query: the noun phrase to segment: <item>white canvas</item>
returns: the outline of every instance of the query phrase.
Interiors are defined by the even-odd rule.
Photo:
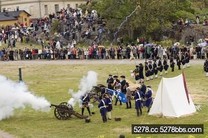
[[[173,78],[162,78],[157,91],[156,96],[153,102],[153,104],[150,110],[149,115],[156,115],[170,117],[178,117],[191,114],[197,111],[194,105],[190,95],[189,96],[189,103],[186,94],[185,88],[183,80],[183,76],[182,74],[178,76]]]

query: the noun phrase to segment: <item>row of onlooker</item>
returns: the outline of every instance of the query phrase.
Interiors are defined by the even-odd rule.
[[[132,59],[130,58],[139,59],[154,59],[157,57],[163,58],[164,56],[169,58],[170,57],[175,57],[181,53],[189,52],[190,57],[195,59],[198,58],[200,59],[207,58],[208,52],[208,48],[206,47],[190,47],[182,47],[176,46],[168,47],[166,48],[159,45],[143,45],[139,44],[141,45],[135,45],[117,46],[115,47],[111,46],[107,48],[103,46],[101,46],[95,45],[83,48],[79,47],[65,47],[61,48],[46,46],[40,49],[34,48],[14,49],[16,48],[4,48],[0,49],[0,59],[3,60],[13,60],[44,59]]]

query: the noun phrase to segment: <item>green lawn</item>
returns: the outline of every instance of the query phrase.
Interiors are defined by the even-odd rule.
[[[33,48],[37,48],[41,49],[42,48],[41,45],[34,43],[29,43],[31,42],[27,43],[23,43],[17,42],[16,45],[15,50],[17,48],[18,49],[22,49],[27,48],[32,49]],[[0,46],[0,49],[5,48],[9,47],[8,46],[8,44],[2,43],[2,46]]]
[[[157,137],[194,138],[201,138],[208,137],[208,97],[207,93],[208,91],[207,80],[202,71],[202,66],[196,65],[185,70],[186,79],[189,92],[191,93],[195,104],[200,104],[202,109],[201,111],[191,116],[178,118],[159,118],[147,115],[146,109],[143,109],[144,114],[140,117],[136,117],[136,113],[134,109],[125,109],[125,105],[113,107],[113,117],[121,117],[122,119],[119,123],[112,120],[103,124],[97,107],[97,103],[94,104],[94,108],[92,110],[96,112],[91,118],[91,122],[86,124],[84,120],[78,119],[74,117],[72,119],[64,121],[57,120],[54,116],[53,109],[48,113],[35,111],[29,107],[23,110],[17,110],[14,115],[14,116],[8,119],[0,121],[0,129],[10,133],[20,138],[118,138],[119,134],[124,134],[128,138],[153,138]],[[77,90],[78,88],[79,82],[83,75],[86,75],[89,70],[97,71],[98,75],[98,83],[105,83],[109,73],[121,75],[125,74],[128,80],[134,81],[130,76],[130,72],[134,67],[134,65],[43,65],[5,65],[1,64],[0,73],[15,81],[18,81],[18,68],[21,66],[23,73],[23,79],[33,93],[38,96],[43,96],[52,103],[57,104],[63,101],[68,101],[70,97],[67,90],[72,89]],[[169,134],[165,135],[158,134],[152,135],[131,135],[131,124],[167,124],[204,124],[204,135],[189,135],[185,134],[181,135],[176,134],[174,135]],[[145,83],[152,86],[155,93],[160,80],[159,78],[155,80]],[[177,70],[173,73],[170,71],[166,77],[174,77],[182,72]],[[81,112],[81,110],[77,105],[74,110]],[[87,111],[84,112],[87,116]]]

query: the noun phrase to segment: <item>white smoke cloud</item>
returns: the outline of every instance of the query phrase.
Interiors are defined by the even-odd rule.
[[[24,82],[22,82],[18,83],[8,79],[5,77],[0,75],[0,120],[5,119],[11,117],[14,113],[14,111],[15,109],[24,108],[27,106],[31,106],[33,109],[43,111],[49,111],[50,109],[50,103],[43,97],[38,97],[32,94],[28,89]]]
[[[80,82],[79,89],[77,92],[72,92],[74,91],[70,89],[69,92],[70,95],[71,93],[72,98],[70,98],[70,101],[69,99],[68,104],[72,105],[73,106],[78,102],[80,102],[81,95],[82,96],[88,92],[92,89],[92,87],[97,85],[97,73],[93,71],[89,71],[87,74],[87,76],[83,76],[83,77]]]

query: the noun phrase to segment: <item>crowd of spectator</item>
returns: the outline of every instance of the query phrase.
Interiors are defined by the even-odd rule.
[[[182,52],[188,52],[190,56],[190,58],[208,58],[208,51],[206,47],[206,49],[201,47],[188,47],[184,46],[174,45],[170,47],[162,47],[161,45],[151,44],[127,44],[129,45],[113,46],[105,47],[103,46],[93,45],[86,48],[78,47],[66,47],[62,48],[57,45],[54,46],[54,48],[48,47],[46,46],[42,49],[33,48],[33,46],[29,46],[29,48],[19,49],[15,48],[3,48],[0,52],[0,59],[5,61],[12,60],[10,61],[17,60],[26,60],[47,59],[57,59],[61,60],[68,59],[132,59],[130,58],[139,59],[153,59],[157,57],[163,58],[164,56],[169,58],[170,57],[174,57]]]
[[[141,41],[137,43],[130,43],[126,44],[118,38],[117,41],[117,46],[111,46],[107,47],[100,45],[104,35],[105,31],[105,23],[98,17],[97,11],[93,10],[91,12],[87,12],[83,13],[82,9],[78,8],[76,9],[68,8],[66,9],[62,9],[58,12],[50,15],[41,19],[33,20],[31,23],[30,27],[26,27],[23,25],[18,25],[2,27],[0,30],[0,60],[8,61],[9,60],[25,60],[48,59],[113,59],[142,59],[146,58],[149,59],[153,59],[156,57],[173,57],[181,52],[188,52],[193,59],[195,54],[197,58],[206,58],[208,50],[204,47],[189,47],[178,45],[173,45],[168,47],[164,47],[160,45],[154,44],[150,44],[144,41]],[[35,48],[31,45],[22,49],[16,48],[16,43],[28,43],[32,40],[42,46],[39,49]],[[51,36],[52,25],[54,21],[58,21],[61,26],[59,26],[57,31],[56,38]],[[76,43],[83,40],[89,40],[88,47],[77,47]],[[64,39],[67,39],[67,43],[65,46],[63,43]],[[1,48],[3,42],[7,47],[5,48]],[[182,20],[178,20],[178,24],[182,23]]]

